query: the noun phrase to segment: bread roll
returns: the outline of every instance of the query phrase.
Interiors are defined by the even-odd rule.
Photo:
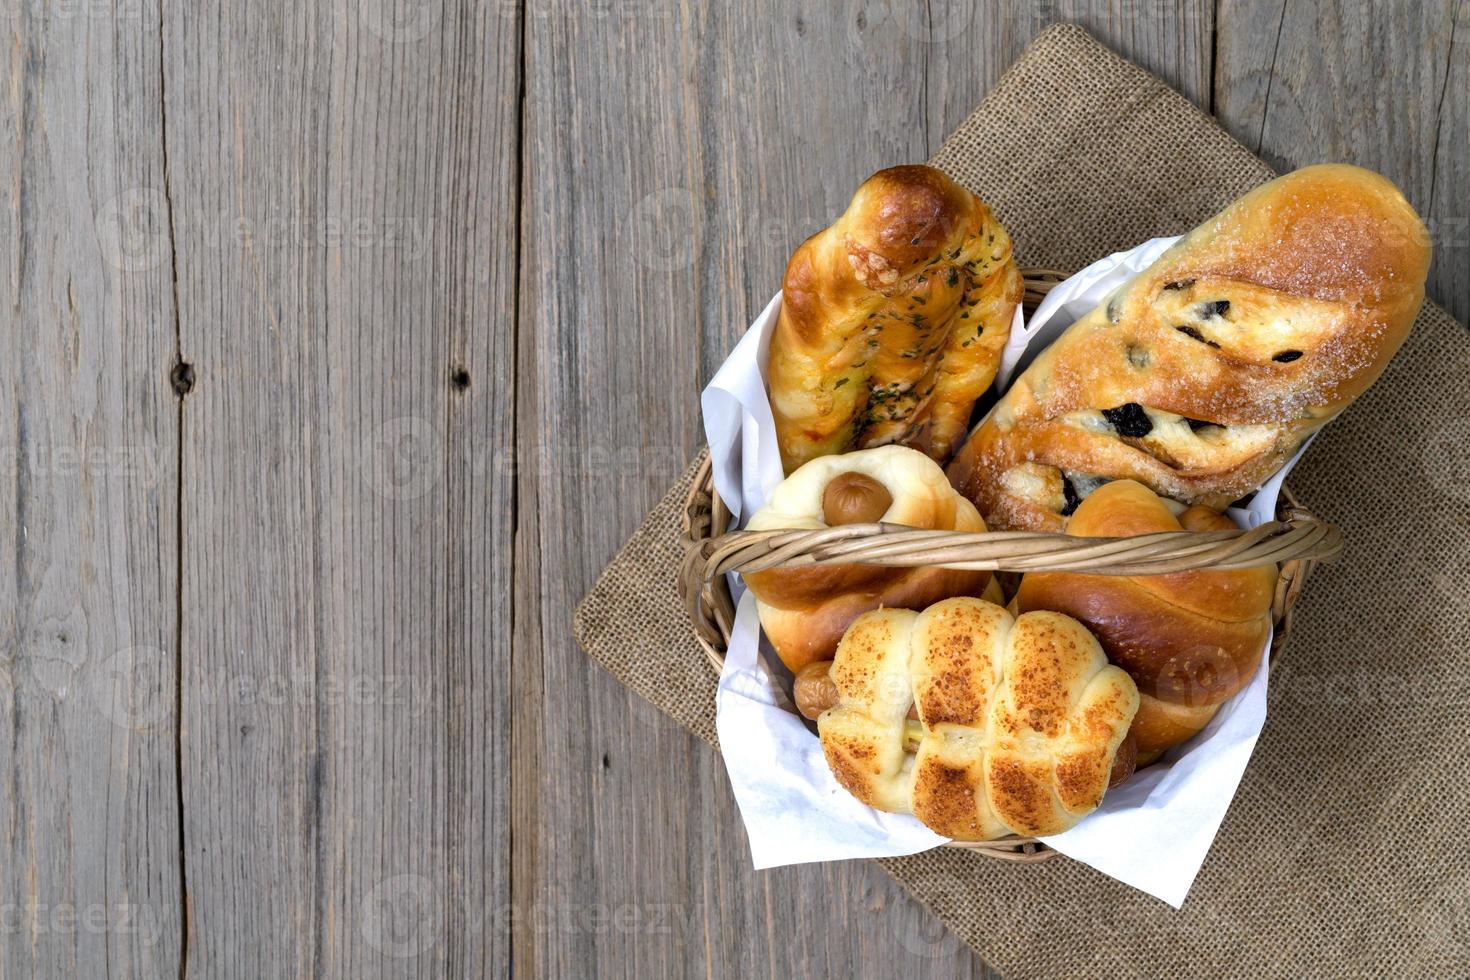
[[[807,665],[794,676],[793,699],[800,715],[815,721],[826,711],[837,706],[841,700],[837,687],[831,676],[833,661],[819,661]],[[1136,718],[1134,725],[1117,750],[1109,779],[1109,788],[1119,785],[1132,776],[1138,763],[1138,751],[1133,732],[1138,727]],[[912,724],[906,731],[905,751],[916,752],[922,735],[922,725],[916,738]],[[992,589],[987,590],[986,601],[999,605],[1004,601],[1001,596],[991,597],[995,584],[992,579]],[[908,717],[917,722],[917,712],[911,706]],[[1014,616],[1014,610],[1007,608]]]
[[[940,602],[921,612],[885,609],[861,615],[843,637],[831,673],[840,703],[820,716],[818,726],[826,758],[838,782],[864,803],[891,812],[910,812],[938,833],[960,840],[987,840],[1014,834],[1040,836],[1064,832],[1100,804],[1137,707],[1137,690],[1127,674],[1110,664],[1088,630],[1066,616],[1042,611],[1015,618],[1000,606],[970,597]],[[914,755],[905,751],[914,724],[908,720],[911,705],[918,708],[918,745]]]
[[[772,407],[783,464],[787,473],[816,457],[887,444],[909,445],[945,462],[968,430],[974,403],[992,382],[1023,286],[1007,234],[977,197],[932,167],[913,165],[882,170],[861,185],[843,217],[799,246],[787,268],[778,323],[771,344],[768,375]]]
[[[843,524],[883,522],[919,528],[976,532],[986,529],[973,505],[950,486],[941,468],[919,451],[890,446],[812,460],[783,481],[747,524],[747,530],[816,529]],[[960,595],[981,596],[990,581],[991,573],[927,567],[907,568],[846,564],[769,570],[746,575],[746,584],[756,596],[761,625],[784,664],[795,673],[812,662],[831,659],[846,628],[862,613],[880,606],[920,609],[943,598]]]
[[[1069,329],[1034,361],[994,408],[948,468],[952,483],[976,503],[991,529],[1056,530],[1088,491],[1106,479],[1131,478],[1174,500],[1219,509],[1256,488],[1285,463],[1307,437],[1345,408],[1375,380],[1406,337],[1422,302],[1429,259],[1428,233],[1412,207],[1388,179],[1347,165],[1321,165],[1299,170],[1255,189],[1191,233]]]
[[[1168,575],[1132,577],[1039,572],[1025,574],[1015,598],[1020,611],[1053,610],[1077,619],[1095,635],[1111,662],[1126,670],[1139,688],[1140,704],[1133,728],[1140,764],[1146,764],[1202,729],[1224,702],[1247,684],[1259,666],[1270,631],[1270,612],[1277,576],[1276,565],[1235,571],[1196,570]],[[1122,479],[1104,485],[1084,500],[1066,524],[1067,533],[1087,537],[1122,537],[1181,530],[1204,531],[1235,529],[1229,518],[1201,506],[1184,510],[1179,516],[1155,494],[1137,482]]]

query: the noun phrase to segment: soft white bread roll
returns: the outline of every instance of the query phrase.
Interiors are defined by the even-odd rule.
[[[933,606],[915,618],[910,636],[910,676],[914,702],[925,733],[916,750],[908,809],[934,831],[956,839],[983,840],[1005,836],[1012,831],[997,813],[986,790],[988,755],[994,748],[988,731],[993,698],[1007,673],[1007,657],[1015,619],[1003,608],[990,602],[958,600]]]
[[[1109,664],[1095,639],[1077,622],[1058,613],[1036,612],[1016,618],[999,606],[975,598],[957,598],[938,603],[921,612],[882,609],[860,616],[844,637],[830,672],[839,703],[819,716],[818,726],[827,761],[839,783],[861,801],[889,812],[911,812],[937,832],[959,840],[987,840],[1014,834],[1039,836],[1064,832],[1100,805],[1138,705],[1138,690],[1125,672]],[[917,736],[917,751],[909,756],[905,747]],[[910,708],[917,708],[918,723],[909,720]]]
[[[1345,165],[1322,165],[1299,170],[1252,190],[1176,244],[1048,347],[1008,390],[949,466],[952,483],[974,501],[992,529],[1055,530],[1092,488],[1109,479],[1129,478],[1177,501],[1219,509],[1258,487],[1287,461],[1306,438],[1340,412],[1376,379],[1404,340],[1421,305],[1430,256],[1427,233],[1416,212],[1392,183],[1376,173]]]
[[[896,445],[819,458],[802,466],[777,487],[768,503],[747,522],[748,530],[815,529],[844,524],[882,522],[928,529],[980,532],[986,528],[974,506],[950,486],[940,466],[919,452]],[[990,573],[929,567],[895,568],[855,564],[768,570],[746,575],[746,583],[755,595],[762,627],[782,661],[795,673],[814,661],[831,659],[845,630],[861,613],[881,607],[920,609],[941,599],[959,595],[982,596],[991,579]]]
[[[768,376],[772,407],[783,464],[788,473],[814,457],[894,443],[916,447],[941,462],[948,459],[968,431],[974,404],[992,381],[1024,287],[1005,231],[975,195],[931,166],[909,165],[882,170],[860,185],[845,214],[797,248],[787,268],[778,323],[771,344]]]
[[[913,759],[905,750],[905,730],[913,695],[910,681],[911,633],[918,614],[910,610],[884,609],[863,614],[847,633],[831,671],[840,705],[820,715],[819,730],[828,764],[839,782],[864,803],[887,812],[909,812]]]

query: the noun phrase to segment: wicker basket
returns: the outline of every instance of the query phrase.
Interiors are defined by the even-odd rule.
[[[1270,659],[1274,666],[1290,634],[1292,609],[1314,564],[1335,559],[1343,548],[1338,528],[1318,521],[1301,507],[1289,490],[1283,487],[1275,521],[1250,530],[1160,533],[1127,538],[1085,538],[1056,533],[1016,532],[971,533],[927,530],[884,524],[859,524],[811,530],[730,531],[731,515],[713,487],[711,465],[707,459],[693,482],[683,518],[687,549],[678,584],[698,642],[717,673],[722,667],[736,612],[725,573],[747,573],[777,567],[853,563],[898,567],[929,566],[1015,572],[1068,571],[1110,575],[1150,575],[1205,568],[1229,570],[1279,563],[1280,572],[1271,610],[1274,628]],[[1014,836],[992,841],[949,844],[1013,862],[1035,862],[1057,853],[1034,839]],[[1031,308],[1066,273],[1026,269],[1026,305]]]

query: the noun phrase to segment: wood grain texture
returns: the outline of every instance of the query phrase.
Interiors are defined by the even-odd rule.
[[[702,4],[489,0],[341,0],[332,4],[26,3],[6,6],[4,282],[12,320],[0,352],[0,544],[14,559],[0,562],[0,975],[496,976],[981,977],[993,974],[874,865],[861,862],[755,872],[720,759],[584,658],[569,633],[574,604],[702,442],[697,392],[777,286],[791,249],[841,211],[859,181],[881,166],[927,158],[1043,27],[1074,20],[1208,109],[1278,167],[1343,158],[1387,172],[1428,216],[1437,251],[1431,291],[1462,319],[1470,314],[1470,0],[1072,0]],[[181,402],[167,381],[180,351],[195,382]]]
[[[470,2],[403,7],[390,4],[172,7],[165,42],[173,200],[181,221],[179,275],[183,350],[199,380],[184,409],[183,787],[192,973],[257,976],[374,976],[508,971],[509,948],[495,917],[508,901],[507,765],[510,478],[496,451],[509,444],[519,37],[517,8]]]
[[[710,751],[589,663],[570,637],[570,612],[605,563],[702,443],[697,392],[777,287],[792,248],[841,212],[860,180],[882,166],[929,157],[1034,34],[1057,18],[1080,18],[1196,96],[1209,91],[1210,5],[1046,3],[1039,12],[990,4],[904,4],[632,6],[604,8],[561,2],[534,5],[528,20],[518,407],[517,692],[517,714],[513,769],[517,907],[543,917],[543,926],[516,932],[516,976],[598,974],[640,976],[986,976],[986,967],[874,866],[860,862],[754,872],[721,763]]]
[[[512,840],[510,785],[512,726],[518,708],[511,687],[515,510],[514,436],[522,18],[520,3],[487,3],[471,6],[451,36],[462,51],[444,59],[443,77],[456,91],[446,181],[438,201],[443,266],[435,317],[448,325],[451,397],[446,428],[448,512],[447,675],[448,704],[444,707],[448,806],[445,895],[449,910],[445,932],[448,973],[454,976],[506,976],[510,974]],[[440,714],[438,705],[429,705],[431,717]]]
[[[172,976],[179,970],[181,903],[175,742],[178,407],[168,380],[176,344],[158,79],[158,5],[135,3],[125,12],[93,7],[64,16],[44,5],[13,5],[2,20],[8,95],[0,109],[0,170],[8,187],[0,232],[6,324],[0,349],[0,686],[0,976]]]
[[[1436,255],[1427,291],[1460,320],[1470,317],[1470,178],[1463,146],[1470,108],[1470,12],[1463,0],[1430,0],[1418,3],[1364,3],[1352,0],[1307,3],[1300,0],[1220,0],[1218,65],[1214,83],[1216,112],[1230,132],[1282,171],[1325,160],[1352,162],[1379,171],[1395,181],[1426,218]]]

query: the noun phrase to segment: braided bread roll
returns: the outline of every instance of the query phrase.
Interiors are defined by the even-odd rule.
[[[1174,500],[1218,509],[1256,488],[1284,464],[1307,437],[1344,409],[1378,377],[1409,331],[1422,302],[1429,261],[1428,233],[1412,207],[1388,179],[1347,165],[1321,165],[1299,170],[1256,188],[1181,240],[1048,347],[1006,393],[948,468],[952,483],[976,503],[991,529],[1056,530],[1082,497],[1104,479],[1131,478]]]
[[[979,532],[986,529],[973,505],[950,486],[940,466],[916,450],[889,446],[811,460],[782,482],[747,524],[747,530],[810,529],[878,521],[928,529]],[[992,578],[989,572],[926,567],[911,568],[847,564],[770,569],[745,575],[745,583],[755,595],[762,628],[785,665],[795,673],[811,663],[831,659],[844,632],[858,615],[881,606],[920,609],[941,599],[959,595],[981,596]]]
[[[912,164],[880,171],[861,185],[843,217],[799,246],[786,269],[779,319],[771,344],[768,373],[770,397],[783,465],[787,474],[815,457],[894,443],[915,447],[942,463],[967,432],[974,403],[992,382],[1023,288],[1008,235],[977,197],[934,168]]]
[[[1201,730],[1225,701],[1247,685],[1260,664],[1270,629],[1270,610],[1278,575],[1274,565],[1231,571],[1195,570],[1166,575],[1130,577],[1035,571],[1024,575],[1015,599],[1019,611],[1052,610],[1077,619],[1094,634],[1111,662],[1127,671],[1138,687],[1141,702],[1132,729],[1142,766]],[[1066,533],[1086,537],[1122,537],[1181,530],[1198,532],[1235,529],[1229,518],[1204,507],[1191,507],[1178,514],[1149,489],[1129,479],[1107,483],[1085,499],[1067,522]]]
[[[1098,807],[1108,787],[1116,755],[1125,738],[1138,703],[1136,688],[1125,672],[1109,664],[1094,638],[1077,622],[1059,614],[1039,611],[1016,618],[999,605],[972,598],[956,598],[935,604],[922,612],[883,609],[860,616],[844,636],[831,672],[840,701],[817,720],[824,753],[837,781],[862,802],[889,812],[910,812],[938,833],[958,840],[988,840],[1015,834],[1038,836],[1061,833]]]

